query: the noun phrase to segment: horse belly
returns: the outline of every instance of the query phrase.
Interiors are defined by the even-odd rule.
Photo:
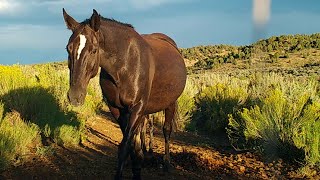
[[[176,51],[175,53],[177,54],[169,56],[171,54],[164,55],[163,58],[155,59],[155,75],[152,84],[151,92],[146,110],[146,114],[158,112],[166,109],[170,105],[176,102],[179,97],[183,91],[185,86],[186,80],[186,70],[184,62],[180,55]]]

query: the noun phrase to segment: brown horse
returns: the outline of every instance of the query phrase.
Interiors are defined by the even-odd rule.
[[[70,38],[66,48],[68,52],[68,64],[70,72],[70,88],[68,94],[68,98],[71,104],[77,106],[83,104],[90,79],[97,75],[100,66],[101,67],[100,78],[100,84],[104,98],[108,105],[111,112],[119,124],[123,134],[123,139],[119,146],[118,155],[118,165],[115,179],[121,179],[125,161],[130,154],[132,161],[132,170],[134,179],[140,179],[141,171],[141,162],[143,157],[140,133],[142,130],[146,115],[156,112],[164,110],[165,114],[165,119],[163,130],[165,141],[165,165],[170,165],[169,146],[169,140],[173,125],[176,120],[175,115],[177,108],[177,99],[181,94],[185,86],[186,80],[186,68],[182,57],[178,50],[175,42],[170,38],[163,34],[157,33],[149,35],[141,35],[136,32],[132,25],[121,23],[114,20],[103,18],[94,9],[91,18],[79,23],[66,13],[63,8],[63,14],[66,25],[73,33]]]

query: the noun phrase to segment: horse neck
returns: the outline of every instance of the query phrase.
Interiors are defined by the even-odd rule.
[[[130,46],[130,42],[136,42],[141,40],[142,38],[133,28],[113,23],[114,22],[105,22],[100,29],[100,36],[99,34],[100,40],[99,45],[103,52],[100,58],[100,67],[110,74],[117,74],[117,72],[111,72],[116,71],[121,68],[124,63],[122,62],[126,61],[128,48]]]
[[[135,39],[140,39],[141,37],[133,28],[111,22],[103,22],[102,26],[100,29],[100,37],[102,37],[100,43],[100,47],[105,53],[103,59],[115,58],[119,59],[123,59],[124,52],[128,49],[129,43],[131,41]]]

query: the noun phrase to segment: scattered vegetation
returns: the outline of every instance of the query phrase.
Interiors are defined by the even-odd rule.
[[[275,37],[259,41],[251,45],[238,47],[225,45],[209,46],[202,46],[181,50],[184,57],[195,62],[189,72],[198,72],[193,74],[189,74],[185,90],[178,100],[179,110],[179,126],[181,130],[205,133],[212,136],[223,132],[229,137],[229,141],[236,150],[250,150],[260,152],[270,159],[279,158],[305,163],[303,169],[307,170],[315,166],[320,167],[320,124],[319,61],[314,60],[319,57],[320,39],[320,33],[312,35],[290,35]],[[37,153],[41,155],[49,154],[55,151],[49,146],[44,146],[48,140],[63,146],[77,146],[84,138],[85,122],[87,118],[94,116],[102,104],[101,92],[96,77],[89,86],[88,93],[84,106],[75,108],[69,105],[66,99],[66,95],[68,88],[68,71],[65,63],[46,64],[29,66],[17,65],[0,67],[0,169],[5,168],[13,160],[21,156],[32,148],[36,148]],[[291,69],[282,69],[272,68],[271,70],[251,69],[246,66],[236,66],[242,63],[255,67],[254,63],[260,61],[270,64],[278,64],[285,60],[289,64],[294,64],[299,61],[299,68]],[[235,65],[236,69],[227,69],[217,70],[222,64]],[[157,118],[163,119],[163,113],[156,113]]]
[[[188,113],[190,115],[185,123],[186,131],[202,132],[213,136],[222,133],[226,133],[231,143],[236,150],[251,150],[264,154],[267,160],[273,160],[280,158],[292,162],[299,162],[311,167],[320,165],[319,144],[320,137],[319,126],[320,113],[319,82],[315,81],[313,77],[307,77],[303,80],[297,80],[291,74],[287,77],[274,73],[255,73],[249,76],[247,73],[239,74],[235,77],[225,74],[207,73],[206,74],[194,75],[189,76],[189,79],[196,79],[199,84],[194,86],[194,93],[189,93],[189,99],[193,99],[193,106],[190,106]]]
[[[290,55],[298,56],[303,58],[307,58],[315,53],[312,50],[320,48],[320,35],[318,32],[317,34],[307,35],[284,35],[263,40],[261,40],[251,45],[241,46],[237,47],[228,45],[203,46],[193,47],[194,48],[181,49],[181,53],[183,54],[184,58],[188,60],[195,61],[195,65],[190,69],[194,71],[201,69],[211,69],[221,64],[228,63],[236,64],[242,61],[250,63],[254,60],[262,61],[271,63],[275,63],[283,59],[287,59]]]
[[[11,66],[4,66],[0,65],[0,149],[0,168],[4,168],[9,162],[17,157],[22,155],[32,148],[36,148],[42,146],[42,141],[48,140],[64,146],[73,146],[78,145],[83,136],[85,121],[88,117],[95,115],[95,111],[101,102],[101,97],[95,80],[90,84],[88,92],[87,100],[84,106],[77,108],[71,107],[66,99],[66,95],[68,88],[68,70],[64,64],[56,63],[51,64],[46,64],[30,66],[15,65]]]
[[[10,164],[12,160],[28,152],[29,148],[32,143],[36,144],[39,139],[39,129],[35,124],[29,123],[24,122],[21,118],[19,112],[11,112],[6,115],[4,119],[1,120],[0,125],[0,170],[2,170]]]

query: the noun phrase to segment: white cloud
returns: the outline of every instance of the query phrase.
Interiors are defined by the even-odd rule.
[[[22,6],[20,2],[13,0],[0,0],[0,14],[14,15],[14,12],[17,12],[22,10]]]
[[[0,2],[0,11],[4,11],[10,8],[10,5],[8,1],[3,0],[1,1]]]

